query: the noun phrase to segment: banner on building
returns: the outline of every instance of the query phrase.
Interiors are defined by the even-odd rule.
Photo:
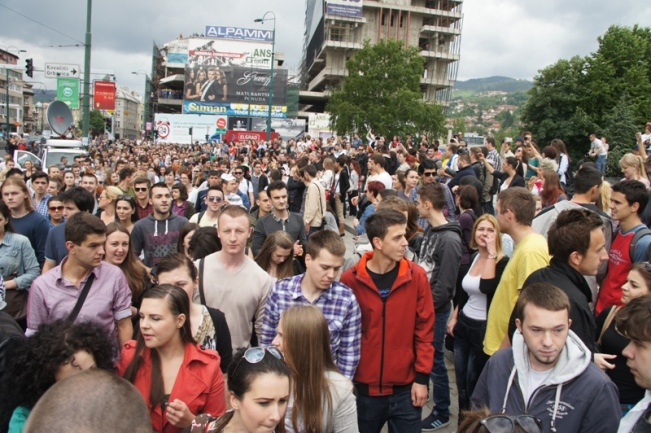
[[[224,138],[229,141],[242,142],[249,140],[263,141],[267,140],[267,136],[266,132],[250,131],[241,131],[227,130]],[[271,132],[271,138],[274,139],[279,137],[279,133]]]
[[[268,105],[264,104],[248,104],[224,102],[211,102],[193,101],[185,100],[183,104],[183,114],[217,114],[229,116],[250,117],[268,117]],[[272,118],[287,118],[287,106],[272,106],[271,114]]]
[[[204,39],[190,39],[188,42],[188,64],[193,65],[212,66],[222,68],[230,66],[237,66],[269,69],[271,65],[272,49],[272,44],[264,42],[243,41],[239,40],[219,39]]]
[[[116,90],[116,86],[115,82],[105,81],[95,81],[94,84],[93,105],[94,109],[101,110],[115,110]]]
[[[235,67],[231,72],[229,91],[227,99],[231,102],[258,104],[268,104],[269,92],[270,87],[273,85],[273,99],[272,103],[275,105],[286,105],[286,92],[288,77],[288,71],[284,69],[274,70],[273,79],[271,77],[270,70]]]
[[[331,15],[348,17],[357,18],[362,18],[363,0],[326,0],[327,5],[326,8],[326,14]]]
[[[188,41],[185,39],[181,39],[165,44],[164,47],[167,53],[167,63],[169,67],[171,63],[172,64],[185,65],[188,60]]]
[[[77,78],[57,78],[57,99],[67,104],[70,109],[79,109],[79,92],[80,80]]]
[[[209,140],[215,140],[225,133],[228,124],[228,120],[227,116],[219,115],[195,115],[173,114],[157,113],[155,116],[155,128],[158,134],[158,141],[165,143],[173,143],[190,144],[192,139],[203,141],[208,134]],[[192,128],[192,136],[190,133],[190,128]]]
[[[265,42],[271,43],[273,40],[273,30],[257,29],[252,29],[235,27],[221,26],[206,26],[205,36],[209,38],[213,38]]]
[[[295,139],[301,138],[305,135],[306,123],[305,119],[283,119],[273,118],[271,124],[271,129],[280,135],[284,140]],[[266,119],[262,118],[252,118],[252,130],[257,131],[266,131]]]

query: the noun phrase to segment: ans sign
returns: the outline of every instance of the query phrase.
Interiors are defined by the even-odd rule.
[[[273,36],[273,31],[269,30],[240,28],[236,27],[218,26],[206,26],[205,36],[210,38],[229,39],[263,42],[272,42]]]

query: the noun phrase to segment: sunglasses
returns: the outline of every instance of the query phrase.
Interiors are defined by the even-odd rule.
[[[436,172],[423,172],[423,176],[426,177],[431,177],[436,175]]]
[[[222,201],[222,197],[214,196],[210,196],[212,197],[206,197],[206,200],[210,202],[220,202]]]
[[[276,358],[280,360],[284,360],[282,353],[276,348],[272,346],[266,348],[258,347],[253,347],[246,350],[243,356],[231,375],[233,376],[241,364],[242,360],[246,360],[250,364],[256,364],[262,361],[267,353],[269,353]]]
[[[241,175],[244,173],[240,172],[233,172],[234,175]]]
[[[494,415],[486,418],[482,419],[475,430],[476,433],[479,430],[480,426],[484,426],[489,433],[514,433],[517,424],[519,426],[527,433],[542,433],[543,431],[542,421],[535,417],[528,415],[520,415],[516,416],[504,415]]]
[[[144,192],[148,191],[148,188],[144,187],[145,188],[134,188],[136,192]]]
[[[47,208],[51,211],[55,211],[59,212],[63,210],[64,208],[64,206],[50,206]]]

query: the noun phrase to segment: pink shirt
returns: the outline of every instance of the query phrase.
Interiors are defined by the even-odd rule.
[[[76,320],[91,320],[102,325],[113,335],[117,337],[116,322],[125,318],[131,317],[131,293],[126,278],[120,268],[103,261],[99,266],[93,269],[95,279]],[[77,300],[86,281],[82,281],[79,288],[61,276],[61,268],[68,258],[66,257],[60,264],[38,278],[33,282],[30,290],[27,311],[27,330],[26,335],[33,335],[37,330],[39,325],[68,317],[76,304]]]

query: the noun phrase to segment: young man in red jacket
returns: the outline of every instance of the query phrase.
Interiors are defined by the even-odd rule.
[[[389,423],[390,431],[405,433],[421,433],[421,413],[428,397],[427,386],[434,356],[433,340],[434,314],[432,295],[426,273],[421,267],[403,257],[409,242],[405,239],[407,219],[403,213],[383,208],[366,220],[366,231],[374,251],[366,253],[357,264],[342,275],[341,282],[352,289],[360,306],[362,318],[362,333],[361,358],[353,380],[357,391],[357,407],[359,430],[363,432],[379,433],[385,423]]]

